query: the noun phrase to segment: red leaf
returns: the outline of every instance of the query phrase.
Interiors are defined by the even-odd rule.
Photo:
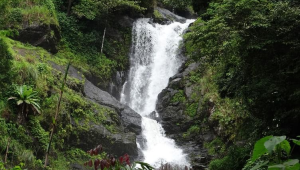
[[[128,164],[126,165],[130,165],[130,161],[128,153],[127,155],[126,153],[123,157],[124,161]]]
[[[123,159],[122,155],[119,159],[120,163],[122,164],[123,163]]]
[[[98,155],[98,151],[95,147],[93,150],[94,155]]]
[[[111,161],[112,166],[115,166],[116,162],[116,159],[114,158],[112,158]]]
[[[92,167],[93,163],[91,159],[88,163],[89,166]]]
[[[93,155],[93,150],[92,149],[86,152],[89,153],[92,157]]]
[[[97,148],[98,152],[101,153],[103,149],[102,146],[103,145],[98,145]]]
[[[95,170],[97,170],[99,166],[100,162],[99,158],[98,160],[97,158],[94,162],[94,164]]]
[[[101,170],[103,170],[105,167],[105,161],[103,160],[100,161],[100,166]]]

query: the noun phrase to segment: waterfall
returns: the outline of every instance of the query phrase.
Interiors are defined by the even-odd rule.
[[[151,112],[155,111],[155,107],[158,94],[167,86],[169,78],[175,74],[182,63],[182,59],[178,57],[177,53],[183,32],[193,20],[188,20],[184,23],[175,22],[168,25],[150,24],[148,19],[138,19],[134,24],[132,41],[132,47],[130,57],[130,70],[128,80],[124,85],[121,97],[121,102],[125,103],[142,116],[142,133],[145,140],[145,146],[141,148],[144,155],[144,161],[155,167],[159,167],[162,163],[169,163],[181,166],[189,165],[185,155],[181,149],[176,146],[174,140],[167,138],[161,125],[157,121],[147,117]]]

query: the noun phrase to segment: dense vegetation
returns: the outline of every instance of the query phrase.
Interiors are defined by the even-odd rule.
[[[198,91],[204,98],[201,107],[211,109],[209,118],[222,128],[220,136],[225,144],[226,151],[217,153],[221,159],[211,162],[210,169],[242,169],[247,158],[248,152],[252,149],[254,141],[265,135],[286,135],[290,138],[295,138],[299,133],[300,110],[299,106],[300,98],[299,91],[300,69],[299,51],[300,7],[298,2],[294,1],[248,0],[225,0],[221,1],[211,1],[208,9],[193,25],[190,32],[186,36],[186,46],[187,52],[191,59],[200,63],[200,69],[190,75],[190,81],[198,85]],[[201,123],[193,125],[190,130],[194,130],[207,120],[203,120],[203,113],[201,118],[196,115],[195,119],[199,119]],[[244,145],[243,149],[233,143],[246,140],[250,145]],[[198,102],[202,97],[195,95],[194,101]],[[207,144],[208,148],[222,145]],[[186,104],[191,107],[193,102]],[[187,106],[187,112],[190,113]]]
[[[101,158],[105,155],[92,156],[72,145],[71,141],[78,140],[78,135],[87,131],[90,123],[102,124],[113,133],[117,133],[116,124],[107,121],[108,117],[114,117],[115,111],[95,104],[83,97],[82,90],[85,81],[68,77],[61,106],[61,115],[57,121],[53,119],[62,83],[63,74],[52,67],[59,67],[62,71],[69,61],[86,76],[92,75],[98,78],[101,86],[105,88],[116,71],[126,71],[129,66],[128,54],[131,42],[131,29],[120,25],[119,21],[125,14],[133,18],[155,14],[154,8],[157,4],[179,13],[186,11],[197,13],[199,17],[185,36],[186,53],[189,58],[186,65],[195,62],[200,64],[199,68],[188,75],[189,86],[194,86],[192,95],[189,99],[181,88],[172,98],[173,103],[183,103],[186,115],[193,119],[193,125],[181,136],[185,140],[197,139],[198,135],[213,128],[218,128],[217,138],[203,145],[213,157],[208,168],[212,170],[239,170],[276,168],[299,169],[299,147],[294,145],[299,145],[300,113],[300,60],[299,56],[300,46],[300,3],[295,0],[139,0],[80,0],[76,1],[46,0],[0,0],[0,7],[0,155],[7,158],[6,166],[10,168],[19,165],[31,169],[42,169],[51,129],[54,123],[57,128],[51,147],[49,169],[68,169],[72,162],[83,164],[87,160]],[[52,55],[43,49],[11,40],[18,36],[18,31],[29,25],[43,25],[58,28],[61,39],[57,45],[58,53]],[[58,34],[51,30],[46,36],[54,37]],[[0,161],[0,170],[5,168]],[[7,145],[9,150],[6,156]]]
[[[148,5],[154,5],[150,1],[140,6],[140,2],[134,1],[71,1],[67,2],[51,0],[4,0],[0,0],[0,80],[0,153],[1,157],[0,170],[7,168],[44,169],[45,154],[49,146],[49,136],[54,125],[56,127],[49,154],[49,163],[47,169],[69,169],[71,164],[76,163],[83,166],[84,162],[90,159],[105,158],[105,153],[96,156],[92,156],[76,146],[80,143],[79,136],[89,131],[90,124],[101,124],[111,133],[118,133],[120,130],[115,120],[116,111],[88,100],[83,96],[84,75],[94,75],[103,81],[100,86],[105,86],[115,72],[128,69],[128,60],[127,55],[130,49],[131,39],[131,28],[120,27],[116,21],[124,13],[131,11],[133,15],[141,15]],[[31,27],[46,29],[53,29],[44,35],[50,39],[56,36],[61,38],[60,44],[56,44],[59,53],[52,54],[44,49],[35,47],[29,44],[30,42],[24,44],[13,40],[18,38],[20,32]],[[62,83],[64,69],[69,61],[80,70],[78,78],[68,77],[61,104],[58,118],[54,119]],[[101,47],[103,38],[105,42],[103,48]],[[105,7],[101,11],[98,7]],[[106,36],[103,35],[106,28]],[[116,34],[118,37],[111,36]]]

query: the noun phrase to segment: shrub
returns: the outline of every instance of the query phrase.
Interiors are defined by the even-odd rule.
[[[235,146],[231,146],[233,147],[230,147],[228,152],[226,156],[221,159],[217,159],[210,162],[209,167],[209,169],[216,170],[241,170],[246,161],[248,157],[248,151],[247,149]]]
[[[9,84],[10,84],[10,79],[11,77],[10,72],[12,64],[12,56],[8,50],[8,46],[7,45],[1,36],[0,37],[0,71],[1,69],[0,76],[0,88],[3,89]],[[2,94],[3,90],[0,91],[0,97]]]

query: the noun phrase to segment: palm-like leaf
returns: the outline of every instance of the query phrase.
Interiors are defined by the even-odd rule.
[[[32,109],[40,114],[40,106],[38,96],[36,91],[35,91],[30,87],[26,85],[21,85],[23,86],[18,86],[16,87],[16,91],[18,95],[18,96],[8,98],[8,100],[15,100],[17,101],[17,105],[23,105],[21,104],[29,105]]]

